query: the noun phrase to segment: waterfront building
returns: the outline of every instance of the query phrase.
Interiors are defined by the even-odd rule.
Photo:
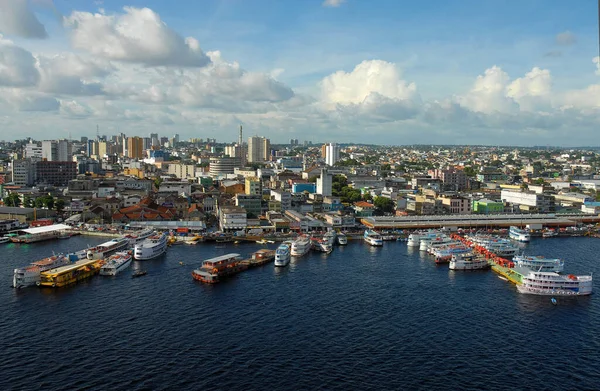
[[[503,213],[504,209],[504,203],[500,201],[496,201],[484,198],[479,200],[472,200],[472,212],[479,214],[496,214]]]
[[[277,190],[271,190],[271,199],[280,203],[280,211],[284,212],[292,208],[292,195],[291,193],[287,191]]]
[[[532,212],[549,213],[555,211],[555,204],[554,199],[551,195],[537,193],[528,191],[522,191],[506,189],[501,190],[501,197],[502,201],[516,205],[524,212]]]
[[[244,208],[248,214],[252,214],[256,217],[262,215],[262,195],[258,194],[245,194],[239,193],[235,195],[235,204],[236,206]]]
[[[246,229],[247,225],[247,213],[245,209],[241,207],[233,206],[228,206],[224,207],[219,207],[219,222],[220,230],[224,232],[232,231],[236,231]]]

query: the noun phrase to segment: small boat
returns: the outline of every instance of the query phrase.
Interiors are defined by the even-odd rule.
[[[552,297],[551,300],[551,301],[553,305],[557,305],[557,301],[556,298]]]
[[[508,281],[508,279],[507,278],[502,276],[498,276],[499,279],[506,281]]]
[[[257,244],[266,244],[269,242],[265,239],[260,240],[256,241]]]
[[[143,276],[147,274],[147,271],[143,270],[137,270],[132,274],[132,278],[135,278]]]
[[[5,237],[0,237],[0,244],[11,242],[10,237],[3,236]]]

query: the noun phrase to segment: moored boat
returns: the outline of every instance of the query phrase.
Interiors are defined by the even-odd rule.
[[[13,278],[13,288],[21,288],[29,286],[33,286],[40,283],[41,273],[51,269],[67,265],[69,265],[72,261],[71,257],[60,254],[58,255],[54,255],[32,263],[28,266],[23,268],[14,269]]]
[[[309,237],[305,235],[301,235],[292,242],[291,251],[291,256],[299,257],[307,254],[311,247],[311,243]]]
[[[563,296],[575,296],[588,295],[592,293],[592,275],[562,275],[552,272],[544,272],[521,268],[523,277],[521,284],[517,285],[517,289],[520,293],[540,295]]]
[[[531,236],[528,230],[524,229],[520,229],[520,228],[515,226],[511,226],[509,230],[509,237],[514,240],[522,242],[528,242],[531,240]]]
[[[90,277],[98,273],[104,262],[103,260],[97,260],[83,259],[72,264],[45,271],[41,273],[39,286],[56,288],[60,287],[64,287]]]
[[[336,235],[335,231],[328,231],[324,234],[323,239],[326,240],[329,245],[332,246],[334,245],[336,239]]]
[[[10,237],[2,236],[4,237],[0,237],[0,244],[2,244],[6,243],[11,242]]]
[[[116,238],[109,241],[88,249],[87,254],[87,259],[92,260],[97,260],[106,258],[115,253],[124,250],[130,246],[130,242],[128,238],[123,237],[119,238]]]
[[[104,265],[100,268],[100,275],[110,276],[114,276],[123,270],[125,270],[131,264],[132,260],[132,255],[131,251],[126,251],[122,252],[118,252],[110,256]]]
[[[243,263],[240,254],[235,253],[231,253],[225,255],[205,260],[200,268],[193,271],[192,276],[194,279],[202,282],[211,284],[220,282],[222,278],[236,274],[248,268],[248,266]]]
[[[154,235],[155,231],[152,229],[146,229],[130,234],[124,236],[128,238],[132,247],[139,243],[143,242],[145,239],[153,235]]]
[[[137,244],[134,249],[134,258],[137,260],[147,260],[155,258],[163,254],[167,251],[167,236],[166,232],[161,234],[156,234],[147,238],[142,242]]]
[[[564,261],[560,259],[554,258],[545,258],[542,256],[533,256],[517,255],[512,259],[516,266],[522,267],[526,267],[530,269],[545,272],[552,272],[559,273],[564,270]]]
[[[367,243],[372,246],[383,246],[383,240],[380,234],[375,231],[371,230],[365,230],[363,237],[363,240]]]
[[[347,243],[347,237],[343,232],[339,232],[337,235],[336,240],[337,238],[337,243],[340,245],[346,245]]]
[[[333,250],[333,246],[324,238],[316,238],[311,240],[312,248],[316,251],[323,252],[328,254],[332,252]]]
[[[288,265],[290,261],[291,257],[291,242],[284,242],[276,249],[275,256],[274,265],[279,267],[283,267]]]
[[[474,270],[485,269],[490,267],[488,260],[471,252],[472,253],[454,254],[452,256],[449,265],[449,270]]]

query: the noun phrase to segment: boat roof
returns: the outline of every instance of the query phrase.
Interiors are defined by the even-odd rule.
[[[55,225],[44,226],[26,229],[23,229],[22,231],[29,234],[36,234],[56,231],[61,230],[71,229],[71,226],[64,224],[53,224]]]
[[[220,256],[208,259],[203,261],[203,263],[215,263],[233,258],[240,257],[240,254],[236,253],[229,253],[231,254],[227,254]]]
[[[81,260],[69,265],[60,267],[43,272],[42,274],[53,275],[55,275],[65,273],[82,267],[85,266],[98,262],[98,260],[90,260],[84,259],[86,260]]]

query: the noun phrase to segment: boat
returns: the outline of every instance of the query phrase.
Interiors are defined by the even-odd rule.
[[[520,268],[520,274],[523,275],[521,284],[517,284],[517,289],[520,293],[527,294],[561,296],[575,296],[590,295],[592,292],[592,275],[563,275],[553,272],[548,272],[536,271],[525,268]]]
[[[83,259],[68,265],[48,270],[41,273],[40,278],[40,282],[36,283],[40,286],[56,288],[60,287],[64,287],[90,277],[98,273],[104,262],[103,260],[93,259]]]
[[[450,261],[449,266],[449,270],[475,270],[486,269],[490,267],[490,265],[485,257],[479,256],[471,252],[472,253],[458,254],[453,254]]]
[[[456,241],[450,238],[450,237],[444,234],[437,234],[436,236],[428,237],[421,239],[419,246],[419,250],[422,251],[427,251],[430,246],[435,243],[435,244],[440,245],[449,244],[454,242]]]
[[[260,239],[262,240],[257,240],[256,243],[259,244],[266,244],[269,242],[265,239]]]
[[[193,271],[192,276],[194,279],[202,282],[211,284],[220,282],[222,278],[236,274],[248,268],[248,266],[242,262],[241,254],[233,253],[205,260],[200,268]]]
[[[514,226],[510,226],[509,233],[509,237],[514,240],[521,242],[528,242],[531,240],[531,236],[528,230],[524,229],[520,229],[519,227]]]
[[[423,250],[425,251],[429,254],[433,255],[436,250],[442,248],[450,248],[458,246],[463,246],[462,242],[448,238],[444,238],[437,241],[428,242],[427,247]]]
[[[57,239],[60,235],[60,231],[47,231],[49,232],[44,232],[32,234],[27,234],[14,236],[9,239],[15,243],[26,243],[24,244],[32,243],[49,240]]]
[[[17,219],[6,219],[4,220],[0,220],[0,233],[5,233],[23,228],[25,226]]]
[[[28,266],[23,268],[14,269],[13,278],[13,288],[21,288],[29,286],[33,286],[40,283],[41,273],[51,269],[63,266],[68,265],[73,261],[73,258],[62,254],[51,256],[32,263]]]
[[[132,255],[131,251],[126,251],[122,252],[118,252],[110,256],[104,265],[100,268],[100,275],[109,276],[114,276],[120,272],[128,267],[131,263],[132,259]]]
[[[291,256],[295,256],[297,257],[305,255],[311,248],[311,243],[309,237],[305,235],[301,235],[292,242],[291,251]]]
[[[557,305],[557,301],[556,298],[552,297],[551,299],[551,303],[554,305]]]
[[[137,270],[132,274],[132,278],[135,278],[143,276],[147,274],[147,271],[143,270]]]
[[[367,230],[364,232],[363,239],[364,241],[372,246],[383,246],[383,240],[380,234],[372,230]]]
[[[543,238],[547,238],[554,237],[558,236],[558,232],[557,232],[553,230],[545,230],[547,231],[543,231],[542,236]]]
[[[517,255],[513,257],[513,261],[516,266],[522,267],[526,267],[530,269],[535,270],[546,272],[552,272],[559,273],[564,270],[564,261],[560,259],[554,258],[545,258],[542,256],[533,256]]]
[[[122,237],[120,238],[116,238],[109,241],[88,249],[87,254],[87,259],[92,260],[104,259],[117,252],[125,249],[130,246],[130,242],[129,238]]]
[[[330,246],[333,246],[335,242],[336,238],[336,235],[335,231],[328,231],[324,234],[323,239],[327,241]]]
[[[466,254],[472,252],[470,248],[464,245],[458,244],[454,245],[450,245],[438,247],[433,247],[432,254],[435,258],[436,263],[440,263],[449,262],[452,258],[453,255],[462,254]]]
[[[126,238],[128,238],[132,247],[139,243],[143,242],[146,239],[151,236],[155,234],[155,231],[152,229],[146,229],[139,231],[132,234],[125,235]]]
[[[432,239],[440,236],[441,234],[440,232],[436,231],[429,231],[425,232],[415,232],[409,235],[407,241],[407,246],[410,247],[416,247],[420,246],[420,244],[421,240],[426,239]]]
[[[156,234],[147,238],[142,242],[137,244],[134,248],[134,259],[139,260],[147,260],[155,258],[163,254],[167,251],[167,236],[166,232],[161,234]]]
[[[57,238],[60,239],[68,239],[72,236],[71,233],[67,232],[62,232],[58,234]]]
[[[324,238],[315,238],[311,240],[312,249],[317,251],[322,252],[329,254],[333,251],[333,247],[329,242],[329,241]]]
[[[345,245],[348,243],[347,238],[347,237],[344,233],[340,232],[337,235],[336,240],[337,238],[337,243],[340,245]]]
[[[482,247],[495,254],[501,257],[510,258],[514,256],[520,249],[512,242],[508,239],[502,238],[496,236],[484,235],[475,235],[468,238],[471,242]]]
[[[4,237],[0,237],[0,244],[2,244],[6,243],[11,242],[10,237],[2,236]]]
[[[291,242],[284,242],[276,249],[275,256],[274,265],[279,267],[283,267],[288,265],[290,261],[291,255]]]

